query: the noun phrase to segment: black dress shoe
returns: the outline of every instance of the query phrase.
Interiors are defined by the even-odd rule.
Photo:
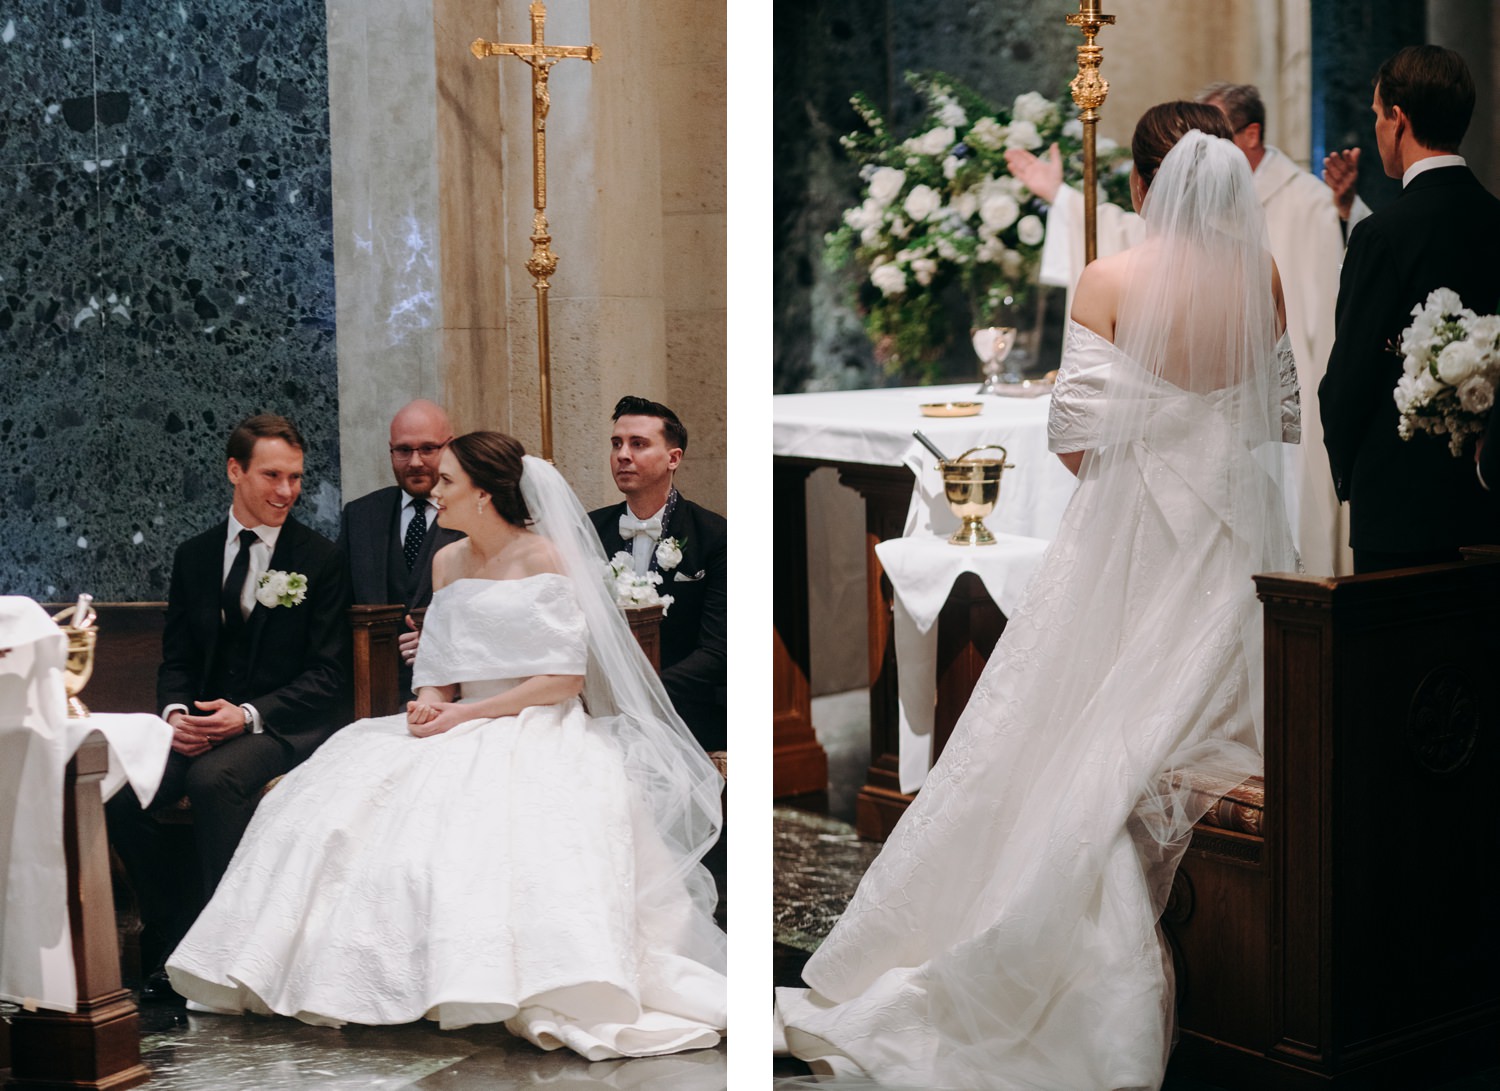
[[[186,1000],[172,987],[168,976],[164,969],[159,969],[148,975],[142,984],[140,996],[142,1002],[183,1006]]]

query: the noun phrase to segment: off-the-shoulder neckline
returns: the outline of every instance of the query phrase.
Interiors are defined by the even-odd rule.
[[[520,577],[515,577],[503,579],[494,579],[482,577],[459,577],[433,593],[440,593],[461,583],[470,582],[478,582],[494,584],[520,583],[545,577],[553,577],[567,581],[569,577],[561,573],[543,572]]]

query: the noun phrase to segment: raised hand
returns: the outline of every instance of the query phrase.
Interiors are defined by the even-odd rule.
[[[1051,204],[1061,186],[1063,173],[1061,154],[1058,146],[1055,142],[1048,150],[1045,158],[1037,156],[1026,150],[1018,148],[1007,149],[1004,154],[1007,165],[1013,175],[1042,200]]]
[[[1357,181],[1360,149],[1356,147],[1333,153],[1325,157],[1323,179],[1332,191],[1333,199],[1340,218],[1348,220],[1355,196],[1355,185]]]

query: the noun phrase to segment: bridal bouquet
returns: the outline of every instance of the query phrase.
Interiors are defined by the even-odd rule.
[[[1045,205],[1009,173],[1003,153],[1014,146],[1041,154],[1056,141],[1064,158],[1064,180],[1077,185],[1082,177],[1082,125],[1068,96],[1052,101],[1033,91],[1020,95],[1008,109],[995,106],[946,74],[908,74],[906,79],[926,103],[925,127],[906,139],[896,140],[879,110],[861,93],[850,99],[866,129],[843,137],[840,143],[859,165],[864,192],[860,204],[843,212],[843,226],[827,236],[827,261],[837,269],[856,262],[862,274],[858,303],[878,358],[889,374],[912,373],[931,381],[936,356],[954,332],[945,317],[942,296],[954,285],[966,294],[974,326],[1015,323],[996,321],[1005,310],[1022,304],[1034,285],[1044,236]],[[1105,181],[1101,200],[1128,200],[1128,153],[1105,138],[1097,143],[1099,177]]]
[[[1431,293],[1424,304],[1413,307],[1413,322],[1402,332],[1398,351],[1404,358],[1403,374],[1393,393],[1400,417],[1397,431],[1406,440],[1419,430],[1449,437],[1450,452],[1458,458],[1469,435],[1482,431],[1494,401],[1497,380],[1500,376],[1500,315],[1479,315],[1463,306],[1460,297],[1448,288],[1439,288]]]
[[[624,608],[660,605],[663,609],[663,617],[674,600],[673,596],[660,594],[657,589],[663,581],[663,577],[659,571],[651,571],[642,576],[635,572],[632,552],[620,551],[611,559],[605,562],[605,581],[612,594],[616,604]]]

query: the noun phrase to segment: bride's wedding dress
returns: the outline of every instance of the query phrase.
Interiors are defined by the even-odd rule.
[[[1185,293],[1176,307],[1148,313],[1197,316],[1186,326],[1132,327],[1124,308],[1116,344],[1070,322],[1051,422],[1054,450],[1093,450],[1047,558],[994,652],[944,752],[835,928],[804,969],[808,989],[778,989],[778,1026],[791,1052],[833,1072],[867,1072],[883,1084],[916,1088],[983,1088],[989,1091],[1094,1091],[1159,1087],[1170,1045],[1173,985],[1156,923],[1190,827],[1207,808],[1186,787],[1192,772],[1211,770],[1233,782],[1260,772],[1260,615],[1250,575],[1296,567],[1274,477],[1282,435],[1280,374],[1290,368],[1289,350],[1272,348],[1274,317],[1265,307],[1198,303]],[[1244,367],[1200,363],[1227,326],[1263,327],[1240,351]],[[1191,291],[1191,274],[1218,265],[1218,255],[1196,266],[1172,254],[1172,290]],[[1244,158],[1224,140],[1209,159]],[[1170,187],[1173,150],[1154,185]],[[1192,132],[1183,144],[1210,140]]]
[[[592,1060],[715,1046],[726,1023],[723,936],[708,917],[702,870],[667,848],[651,804],[626,767],[642,758],[625,750],[639,743],[617,717],[594,716],[576,699],[527,708],[514,717],[470,721],[431,738],[413,738],[402,715],[360,721],[341,730],[264,798],[217,893],[167,964],[174,988],[190,999],[217,1009],[280,1013],[314,1023],[393,1024],[429,1017],[448,1027],[494,1021],[546,1048],[566,1046]],[[434,594],[415,671],[418,685],[460,683],[464,700],[482,699],[535,674],[586,674],[590,638],[572,579],[549,573],[511,580],[460,579]]]

